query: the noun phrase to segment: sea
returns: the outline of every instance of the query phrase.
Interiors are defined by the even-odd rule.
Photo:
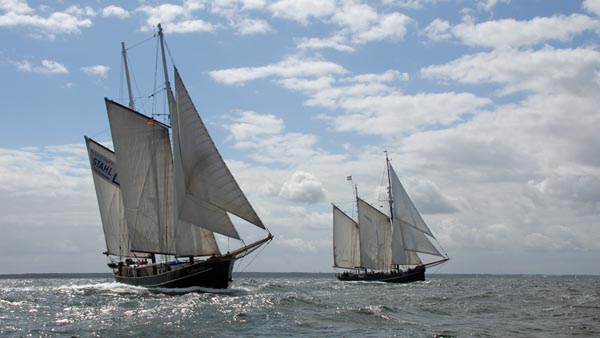
[[[0,276],[0,337],[430,337],[600,337],[600,276],[427,275],[428,281],[406,284],[392,284],[373,282],[339,282],[330,274],[246,273],[236,275],[230,289],[221,291],[200,288],[178,289],[149,289],[116,283],[107,275],[24,275]]]

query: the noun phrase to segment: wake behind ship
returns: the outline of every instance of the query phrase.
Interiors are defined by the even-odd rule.
[[[159,24],[158,31],[164,74],[170,125],[164,124],[135,110],[131,89],[124,45],[123,54],[130,99],[129,107],[105,98],[114,149],[114,151],[85,136],[106,242],[108,263],[117,282],[148,287],[178,288],[185,287],[228,288],[235,261],[253,252],[270,241],[273,237],[263,224],[232,175],[218,151],[196,109],[175,66],[174,71],[175,92],[172,91],[167,69],[163,33]],[[230,218],[229,212],[267,232],[265,237],[247,245],[244,244]],[[242,247],[222,254],[215,238],[215,233],[241,241]]]

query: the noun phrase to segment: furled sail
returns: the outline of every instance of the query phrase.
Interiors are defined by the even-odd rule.
[[[380,211],[358,197],[358,219],[360,238],[360,256],[363,267],[378,270],[385,270],[390,268],[391,260],[391,232],[390,221],[388,217]]]
[[[334,261],[335,267],[355,268],[361,266],[360,261],[360,247],[359,228],[356,222],[333,204],[333,241]]]
[[[131,249],[135,251],[169,254],[175,254],[173,217],[172,212],[172,187],[171,183],[173,168],[170,143],[168,129],[161,123],[105,98],[112,135],[120,180],[126,219],[128,226]]]
[[[107,250],[108,254],[128,257],[133,255],[130,251],[128,234],[122,198],[117,177],[116,160],[113,152],[88,137],[85,137],[86,144],[92,170],[92,175],[96,192],[105,238]]]
[[[264,229],[264,225],[258,217],[221,157],[202,121],[199,116],[176,68],[175,69],[175,86],[177,98],[177,107],[171,112],[173,133],[175,177],[176,197],[180,219],[196,224],[210,230],[230,237],[240,239],[237,232],[226,212],[229,212],[259,227]]]
[[[428,235],[434,238],[433,234],[424,221],[407,194],[391,165],[389,165],[389,169],[393,202],[394,224],[394,229],[399,228],[401,231],[395,231],[396,236],[393,237],[396,239],[397,235],[401,235],[401,241],[397,242],[393,241],[395,246],[393,250],[399,257],[401,249],[414,252],[420,252],[443,257],[443,256],[427,237]]]

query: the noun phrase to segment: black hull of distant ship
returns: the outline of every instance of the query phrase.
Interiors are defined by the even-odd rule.
[[[390,272],[382,273],[384,272],[364,273],[343,273],[336,275],[336,279],[343,281],[359,281],[376,282],[399,283],[410,283],[420,281],[425,281],[425,275],[426,267],[419,267],[407,271],[399,272]]]

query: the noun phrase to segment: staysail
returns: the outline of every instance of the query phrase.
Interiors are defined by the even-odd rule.
[[[201,119],[186,89],[176,68],[175,70],[176,109],[171,112],[173,131],[175,178],[176,197],[180,219],[197,224],[209,230],[234,238],[240,238],[227,213],[229,212],[263,229],[264,225],[255,212],[224,162]]]
[[[350,217],[340,210],[337,206],[333,205],[333,239],[334,263],[336,267],[355,268],[361,266],[360,261],[360,252],[359,229],[358,224]]]
[[[125,257],[134,256],[130,251],[128,233],[124,207],[117,177],[116,160],[113,152],[88,137],[85,137],[86,144],[92,170],[92,175],[96,192],[107,249],[107,254]]]

